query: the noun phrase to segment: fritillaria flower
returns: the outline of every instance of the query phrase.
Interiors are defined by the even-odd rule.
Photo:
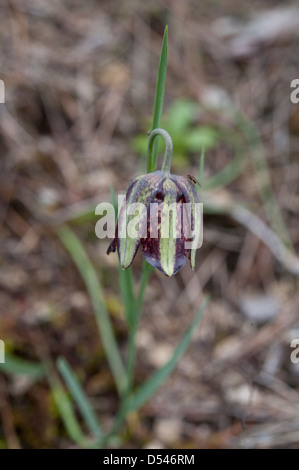
[[[164,139],[166,147],[162,169],[135,178],[128,186],[125,199],[125,203],[122,207],[119,214],[115,237],[108,249],[107,253],[118,251],[121,266],[124,270],[131,265],[140,245],[144,256],[148,263],[157,268],[163,273],[170,277],[178,272],[189,258],[192,269],[194,269],[196,250],[200,246],[202,229],[201,212],[201,206],[196,189],[196,180],[189,176],[185,177],[170,174],[170,165],[172,153],[172,142],[168,133],[162,129],[156,129],[150,133],[150,140],[160,134]]]

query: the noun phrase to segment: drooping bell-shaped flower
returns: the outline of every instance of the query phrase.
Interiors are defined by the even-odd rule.
[[[194,269],[196,249],[201,246],[202,222],[202,212],[194,180],[191,176],[185,177],[169,174],[172,151],[172,142],[170,136],[163,129],[156,129],[151,132],[150,138],[160,135],[165,139],[166,147],[162,169],[137,177],[129,184],[126,194],[125,203],[122,207],[119,214],[115,238],[109,246],[107,253],[118,251],[121,266],[125,269],[130,266],[140,245],[144,256],[148,263],[157,268],[169,277],[177,273],[186,262],[189,256],[192,269]]]

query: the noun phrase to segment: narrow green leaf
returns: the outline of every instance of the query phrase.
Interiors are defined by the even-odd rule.
[[[163,108],[166,76],[167,62],[168,33],[168,25],[165,28],[158,71],[155,94],[152,125],[152,130],[161,127],[161,119]],[[158,151],[158,142],[156,137],[153,147],[152,152],[148,152],[148,163],[147,172],[149,173],[155,171]]]
[[[130,400],[127,408],[127,412],[135,411],[139,408],[154,395],[155,392],[162,384],[172,372],[187,348],[191,340],[192,334],[200,320],[208,304],[208,298],[206,298],[196,315],[191,325],[188,329],[178,346],[177,346],[171,359],[162,367],[158,370],[154,372],[152,376],[142,385],[137,390]]]
[[[84,446],[85,437],[75,415],[69,398],[67,394],[59,382],[55,379],[50,381],[52,382],[51,386],[53,397],[61,418],[68,434],[71,439],[81,446]]]
[[[100,334],[107,358],[119,392],[121,394],[126,390],[127,384],[127,379],[125,371],[117,345],[110,319],[105,303],[101,286],[98,280],[97,274],[94,267],[90,261],[81,243],[75,234],[66,226],[59,229],[58,233],[62,241],[69,252],[83,279],[90,296]]]
[[[13,375],[24,375],[29,377],[35,380],[38,380],[44,377],[46,372],[46,368],[44,364],[37,363],[29,361],[22,359],[10,354],[6,353],[5,356],[5,363],[0,363],[0,370],[5,373]]]
[[[57,366],[64,380],[67,385],[72,396],[81,412],[82,415],[88,427],[91,434],[96,437],[102,437],[103,433],[99,424],[98,420],[90,403],[86,395],[79,382],[68,363],[64,358],[59,358],[57,362]]]

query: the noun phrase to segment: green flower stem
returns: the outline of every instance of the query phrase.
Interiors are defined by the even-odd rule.
[[[141,314],[145,289],[152,271],[152,267],[146,262],[143,266],[140,284],[139,292],[135,302],[134,309],[133,322],[130,327],[127,362],[127,391],[125,396],[128,400],[132,391],[134,372],[136,353],[136,337],[140,316]],[[157,136],[162,137],[165,143],[165,151],[161,170],[170,173],[171,162],[173,151],[173,145],[172,140],[168,132],[161,128],[156,128],[149,133],[149,143],[148,147],[149,151],[149,155],[153,155],[153,150],[154,142]],[[154,171],[154,167],[149,170]]]
[[[131,397],[134,379],[134,372],[136,356],[136,336],[142,309],[145,291],[150,275],[153,269],[148,263],[144,262],[138,293],[134,302],[132,319],[133,321],[129,328],[128,349],[127,362],[126,366],[127,380],[127,387],[125,393],[122,398],[118,412],[111,430],[99,443],[104,447],[120,428],[127,415],[127,407]],[[157,135],[162,136],[165,142],[165,154],[162,169],[166,167],[165,171],[170,171],[170,167],[173,147],[171,138],[165,130],[159,128],[162,114],[163,107],[165,86],[167,61],[168,27],[166,26],[164,34],[158,73],[156,86],[153,115],[152,128],[149,139],[147,161],[147,172],[150,173],[156,170],[156,165],[158,149]]]
[[[145,262],[143,266],[139,290],[135,305],[134,322],[130,330],[129,337],[128,354],[127,365],[128,387],[128,394],[130,394],[132,388],[133,382],[135,361],[136,357],[136,336],[140,318],[142,310],[143,302],[145,291],[150,275],[153,270],[152,266]]]
[[[149,135],[149,155],[151,155],[153,151],[153,147],[154,143],[156,137],[159,136],[163,138],[165,143],[165,150],[164,157],[161,170],[170,173],[171,162],[172,158],[173,150],[173,145],[172,140],[168,132],[161,128],[157,128],[153,130],[152,130]],[[154,167],[151,171],[155,171]]]

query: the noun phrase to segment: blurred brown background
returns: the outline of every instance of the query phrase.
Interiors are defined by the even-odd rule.
[[[299,447],[299,365],[290,361],[290,341],[299,337],[298,286],[299,210],[299,104],[292,104],[290,82],[299,76],[299,11],[296,2],[258,1],[217,0],[213,1],[82,1],[2,0],[0,7],[1,78],[6,84],[6,104],[0,104],[1,197],[0,292],[0,338],[5,341],[7,355],[36,363],[65,356],[77,374],[105,426],[109,426],[117,406],[116,394],[97,331],[90,301],[80,276],[55,231],[67,222],[82,241],[97,269],[121,347],[125,352],[127,334],[117,279],[117,256],[105,254],[110,241],[96,239],[94,205],[110,200],[109,187],[124,191],[130,179],[141,172],[153,105],[156,77],[164,28],[169,25],[168,65],[163,125],[174,137],[173,173],[197,175],[201,148],[205,144],[206,160],[201,194],[205,204],[203,247],[198,251],[196,272],[192,272],[188,264],[171,280],[155,271],[149,284],[138,339],[137,384],[167,360],[207,292],[212,298],[186,355],[155,397],[129,422],[119,445],[125,448],[222,448]],[[14,372],[11,364],[0,374],[0,448],[67,448],[73,446],[62,424],[47,380]],[[142,259],[139,253],[134,262],[134,275],[138,281]]]

